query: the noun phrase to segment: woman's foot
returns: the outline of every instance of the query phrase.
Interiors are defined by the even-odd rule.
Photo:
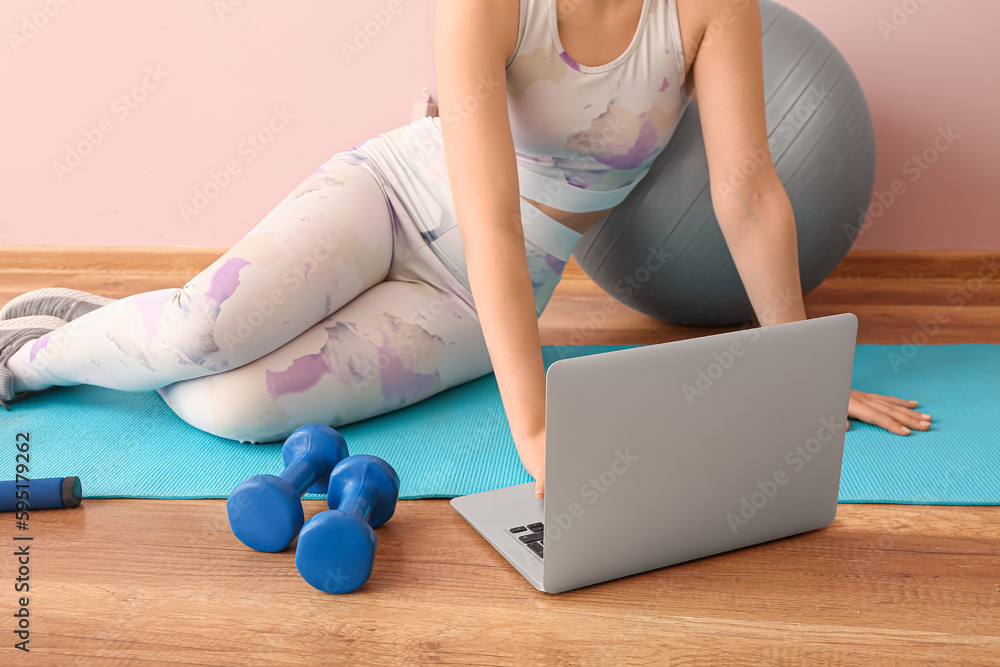
[[[15,398],[14,393],[14,378],[7,366],[9,360],[24,344],[37,339],[66,324],[64,320],[49,316],[29,316],[0,321],[0,404],[4,409],[9,410],[8,404],[38,393],[44,390],[34,391],[23,391]]]
[[[69,322],[100,307],[116,301],[114,299],[77,290],[65,288],[52,287],[35,290],[16,297],[0,308],[0,321],[30,316],[50,316]]]

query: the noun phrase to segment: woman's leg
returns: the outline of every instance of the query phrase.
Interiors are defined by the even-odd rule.
[[[454,258],[464,256],[461,231],[453,229],[437,238],[432,245],[422,244],[414,234],[407,235],[416,251],[397,254],[386,281],[374,286],[288,344],[236,370],[176,383],[158,390],[168,405],[183,419],[200,430],[244,442],[269,442],[282,440],[298,428],[311,422],[340,426],[398,409],[493,371],[466,276],[453,274],[438,255]],[[526,220],[526,257],[539,315],[548,303],[579,234],[555,227],[550,218],[546,225]],[[397,202],[401,230],[416,229]],[[522,216],[533,214],[526,204],[522,206]]]
[[[423,282],[387,280],[366,291],[329,317],[284,346],[236,370],[176,383],[158,390],[168,406],[192,426],[222,437],[254,443],[280,441],[305,424],[320,423],[336,427],[397,409],[491,372],[492,368],[476,314],[461,298]]]
[[[284,345],[346,304],[357,295],[386,278],[393,252],[394,219],[380,184],[370,170],[347,153],[338,153],[313,173],[230,250],[184,286],[133,295],[95,310],[19,349],[8,362],[16,391],[36,390],[55,385],[89,384],[123,390],[150,390],[179,381],[238,368]]]

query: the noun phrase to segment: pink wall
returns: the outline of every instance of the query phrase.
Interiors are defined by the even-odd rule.
[[[429,0],[380,0],[273,2],[258,0],[140,3],[121,0],[7,0],[0,11],[6,44],[0,50],[0,85],[6,144],[0,167],[0,244],[228,246],[236,242],[308,174],[330,155],[410,120],[411,106],[425,85],[433,85],[433,2]],[[856,248],[1000,248],[1000,194],[995,157],[1000,141],[996,115],[1000,102],[1000,3],[990,0],[784,0],[786,4],[817,24],[842,50],[863,84],[875,119],[879,156],[876,190],[903,192],[859,238]],[[950,127],[960,136],[915,183],[906,162],[932,145],[939,129]],[[371,19],[373,10],[384,20],[369,44],[348,58],[342,50]],[[57,170],[69,147],[89,140],[95,148],[63,174]],[[892,21],[893,5],[912,12],[900,29],[883,37],[878,20]],[[213,193],[211,173],[223,171],[229,162],[240,170]],[[197,203],[195,192],[208,186],[213,198]],[[250,135],[260,136],[260,149],[247,148]]]
[[[433,84],[433,3],[428,0],[355,0],[279,2],[272,0],[219,0],[140,2],[119,0],[4,0],[0,13],[5,39],[0,51],[0,84],[5,145],[0,166],[0,243],[201,246],[231,246],[313,170],[333,154],[410,120],[412,105],[425,85]],[[211,173],[222,171],[231,160],[241,169],[198,215],[184,217],[182,206],[193,206],[196,190],[212,184]],[[17,51],[10,45],[8,31],[18,32],[44,2],[58,7],[58,13]],[[85,140],[87,132],[101,142],[72,172],[60,177],[52,163],[65,160],[67,147]],[[384,12],[371,43],[348,59],[341,50],[372,17],[371,11]],[[245,143],[251,135],[261,135],[260,151]],[[158,82],[146,69],[163,71]],[[142,101],[115,102],[123,96]],[[220,15],[215,7],[233,7]],[[112,131],[100,131],[102,120]]]
[[[877,220],[878,207],[873,205],[855,247],[877,249],[1000,249],[1000,168],[996,165],[1000,144],[1000,1],[984,0],[782,0],[784,4],[817,25],[843,53],[863,87],[874,120],[878,160],[875,190],[888,203],[894,185],[898,195]],[[957,137],[945,152],[935,154],[934,143],[940,131],[950,127]],[[912,158],[929,150],[927,158],[937,160],[924,171]]]

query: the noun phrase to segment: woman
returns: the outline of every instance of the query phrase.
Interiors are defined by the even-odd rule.
[[[341,425],[390,411],[494,371],[518,453],[542,497],[544,471],[544,374],[537,324],[577,240],[626,196],[669,140],[696,82],[715,212],[761,325],[804,319],[792,207],[769,161],[748,179],[739,170],[746,157],[766,149],[759,7],[751,0],[563,0],[438,0],[435,37],[441,119],[424,118],[335,155],[304,181],[237,244],[182,288],[142,293],[117,301],[68,290],[41,290],[16,298],[0,312],[0,401],[10,403],[52,386],[84,383],[124,390],[156,389],[175,413],[199,429],[244,442],[275,441],[307,423]],[[930,416],[913,411],[916,402],[853,391],[848,414],[901,435],[928,428]]]

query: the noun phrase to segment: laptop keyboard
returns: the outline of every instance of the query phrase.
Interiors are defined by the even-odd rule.
[[[520,526],[516,526],[509,529],[509,533],[516,537],[523,545],[534,553],[540,558],[544,558],[544,528],[543,523],[539,522]]]

